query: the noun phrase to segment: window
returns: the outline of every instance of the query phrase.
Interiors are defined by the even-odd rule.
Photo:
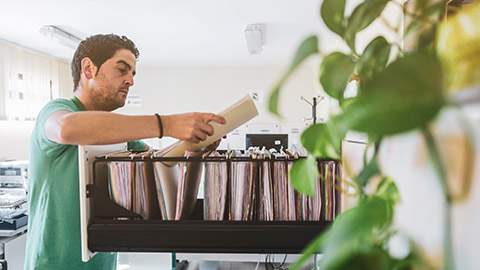
[[[0,43],[0,52],[1,60],[0,67],[0,98],[0,119],[5,120],[34,120],[42,107],[49,101],[61,96],[60,86],[62,83],[68,88],[66,91],[70,92],[73,87],[71,81],[71,75],[69,74],[70,64],[65,62],[4,43]]]

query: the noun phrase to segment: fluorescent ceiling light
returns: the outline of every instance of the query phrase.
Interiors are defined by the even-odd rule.
[[[247,44],[247,46],[249,53],[254,55],[259,54],[260,54],[262,50],[262,46],[264,43],[263,38],[264,32],[263,25],[261,24],[248,24],[244,30]]]
[[[68,32],[57,26],[51,25],[45,25],[40,28],[40,33],[41,33],[47,37],[52,41],[56,42],[72,49],[76,49],[81,40],[82,39]]]

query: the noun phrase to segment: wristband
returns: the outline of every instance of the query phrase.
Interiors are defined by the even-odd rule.
[[[163,136],[163,127],[162,123],[161,118],[158,113],[155,113],[155,115],[157,119],[159,126],[160,132],[160,136],[157,138],[162,138]]]

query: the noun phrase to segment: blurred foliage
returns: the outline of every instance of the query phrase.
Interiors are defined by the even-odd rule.
[[[480,4],[477,4],[450,19],[440,26],[436,44],[436,50],[444,64],[447,76],[445,77],[446,89],[450,92],[457,91],[471,85],[480,84]]]
[[[325,86],[325,92],[330,96],[340,101],[343,99],[343,92],[345,89],[349,79],[353,72],[355,67],[355,63],[353,59],[349,56],[339,52],[335,52],[330,54],[324,58],[321,64],[320,71],[320,80],[321,84]]]
[[[308,155],[306,159],[302,159],[297,162],[293,163],[290,173],[291,177],[295,178],[296,180],[292,182],[292,186],[297,190],[302,193],[306,194],[313,197],[315,188],[315,182],[310,179],[316,179],[318,173],[316,164],[316,160],[312,155]]]
[[[321,58],[319,80],[324,90],[330,97],[339,101],[341,112],[331,117],[328,122],[310,126],[302,134],[301,141],[308,153],[308,157],[297,162],[292,166],[291,177],[292,185],[302,193],[313,195],[317,170],[315,160],[319,158],[341,159],[341,142],[349,130],[365,133],[373,144],[374,154],[369,160],[365,154],[363,171],[353,177],[359,197],[358,205],[340,214],[328,230],[315,239],[305,249],[301,258],[289,269],[299,269],[313,253],[322,252],[321,269],[412,269],[426,266],[414,247],[410,245],[410,254],[404,258],[394,258],[390,255],[387,244],[390,237],[396,233],[391,227],[394,214],[394,207],[400,198],[394,180],[383,174],[378,165],[376,153],[382,138],[414,130],[425,130],[447,103],[444,84],[445,78],[444,64],[438,56],[435,44],[440,23],[444,20],[447,8],[447,0],[435,2],[424,0],[416,0],[411,8],[403,10],[410,19],[402,38],[413,36],[414,46],[403,52],[399,45],[389,43],[384,36],[375,36],[361,53],[356,50],[356,35],[381,16],[388,3],[399,4],[388,0],[364,0],[349,15],[345,14],[346,0],[323,0],[320,10],[321,18],[327,27],[344,41],[349,52],[333,52]],[[270,111],[278,115],[278,101],[283,84],[296,68],[311,55],[320,54],[317,37],[311,36],[302,42],[296,53],[291,67],[275,86],[270,97]],[[359,80],[357,97],[345,99],[344,94],[347,83],[353,78]],[[374,176],[381,180],[373,194],[365,194],[366,187]],[[447,253],[443,268],[452,268],[450,257]],[[443,54],[443,58],[449,61],[461,53],[453,55]],[[477,41],[476,49],[468,50],[479,56],[480,51]],[[392,55],[393,47],[401,49],[397,54]]]

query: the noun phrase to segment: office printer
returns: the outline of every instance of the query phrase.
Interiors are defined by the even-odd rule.
[[[28,161],[6,161],[4,162],[0,162],[0,230],[15,230],[26,225],[27,223],[27,201],[28,165]]]

